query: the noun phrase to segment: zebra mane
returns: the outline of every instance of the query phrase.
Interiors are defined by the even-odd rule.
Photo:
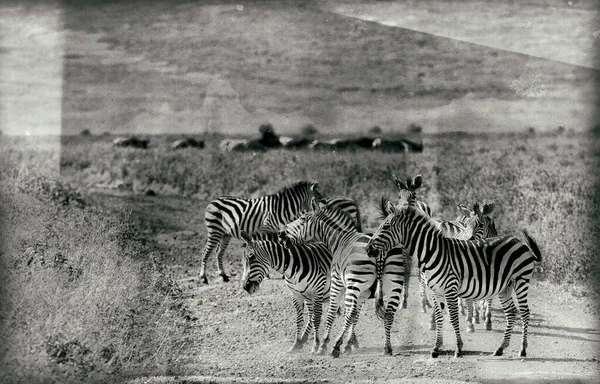
[[[278,191],[272,194],[271,196],[287,194],[291,191],[295,191],[303,189],[309,190],[310,186],[314,182],[306,181],[299,181],[287,186],[286,186],[282,188]]]
[[[418,217],[422,218],[434,228],[434,232],[440,236],[444,237],[444,233],[441,227],[441,223],[428,215],[415,206],[408,205],[400,209],[400,210],[396,215],[404,213],[414,217]]]
[[[324,206],[318,211],[313,214],[321,214],[325,216],[325,220],[333,224],[340,229],[345,230],[350,228],[356,230],[356,227],[353,219],[346,211],[334,208],[328,206]]]
[[[386,197],[382,196],[383,197],[380,197],[379,203],[376,208],[380,219],[385,219],[389,214],[387,211],[387,204],[390,200]]]

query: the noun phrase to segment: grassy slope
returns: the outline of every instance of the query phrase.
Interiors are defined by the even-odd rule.
[[[501,233],[515,233],[525,227],[540,241],[546,260],[542,268],[552,281],[571,282],[590,278],[596,271],[594,238],[598,235],[597,197],[594,188],[595,180],[589,177],[598,161],[598,146],[586,135],[565,136],[485,135],[473,136],[424,136],[425,152],[418,154],[382,154],[366,152],[324,152],[275,150],[265,153],[219,153],[214,142],[208,141],[208,149],[175,151],[169,150],[169,138],[154,137],[150,150],[112,149],[108,138],[96,138],[94,144],[84,138],[74,137],[64,142],[61,162],[63,178],[86,189],[99,186],[118,187],[125,191],[140,192],[149,187],[161,193],[191,196],[199,200],[199,206],[220,195],[256,196],[272,192],[294,180],[311,179],[320,181],[324,194],[350,196],[359,202],[367,228],[375,228],[378,222],[373,206],[381,195],[394,196],[391,174],[408,175],[422,174],[426,183],[418,195],[430,204],[436,216],[448,219],[455,218],[454,204],[459,203],[470,204],[476,201],[495,201],[497,206],[494,216]],[[575,217],[581,225],[571,225]],[[204,236],[203,228],[190,228],[199,231]]]
[[[145,2],[142,9],[137,2],[66,9],[64,26],[74,31],[99,34],[95,39],[108,44],[109,53],[90,51],[91,43],[78,52],[84,57],[68,58],[65,63],[63,132],[76,133],[87,127],[97,132],[120,130],[130,126],[136,114],[145,115],[148,125],[166,113],[174,116],[162,132],[178,129],[182,119],[201,120],[195,113],[201,108],[211,82],[217,77],[225,79],[240,99],[223,108],[236,108],[240,105],[258,119],[272,117],[295,122],[311,120],[323,131],[340,130],[363,130],[378,121],[388,122],[384,128],[394,130],[403,128],[391,125],[399,109],[428,105],[437,106],[467,95],[512,100],[520,98],[510,86],[515,81],[520,81],[524,73],[534,73],[538,82],[552,94],[584,84],[595,73],[590,70],[412,31],[388,27],[320,11],[310,2],[283,2],[256,1],[240,3],[244,10],[238,10],[231,4]],[[100,64],[93,54],[106,58],[110,55],[143,59],[139,62],[107,60]],[[65,46],[67,53],[79,44],[73,35],[67,35]],[[232,129],[240,132],[255,128],[244,126],[243,120]],[[192,129],[203,130],[203,121],[196,121]]]

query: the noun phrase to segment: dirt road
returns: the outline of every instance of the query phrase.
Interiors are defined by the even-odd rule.
[[[179,197],[136,197],[95,195],[115,209],[125,205],[145,224],[144,233],[154,238],[184,290],[184,299],[196,318],[195,325],[180,356],[173,357],[180,365],[179,376],[137,378],[134,383],[233,382],[316,382],[323,381],[336,383],[357,382],[421,383],[484,382],[544,383],[548,382],[591,383],[600,381],[600,331],[597,307],[587,291],[578,288],[570,292],[545,282],[534,281],[530,293],[531,315],[528,356],[524,361],[518,357],[521,327],[519,322],[509,348],[503,357],[489,356],[501,342],[504,318],[498,303],[494,302],[493,331],[487,332],[478,324],[474,334],[463,333],[465,356],[456,360],[453,356],[455,339],[447,319],[444,328],[445,353],[436,360],[429,357],[435,334],[428,330],[428,314],[421,313],[418,304],[418,289],[414,269],[410,288],[409,307],[397,314],[392,333],[393,357],[383,357],[383,326],[375,317],[373,301],[366,301],[356,330],[360,344],[359,350],[336,359],[329,356],[311,355],[309,345],[300,353],[287,354],[293,340],[294,324],[291,296],[282,280],[267,280],[252,297],[240,288],[241,243],[233,240],[227,253],[227,266],[234,276],[229,284],[222,283],[213,275],[209,286],[200,285],[195,279],[199,269],[199,255],[205,239],[202,220],[204,204]],[[333,328],[336,334],[340,324],[339,318]]]

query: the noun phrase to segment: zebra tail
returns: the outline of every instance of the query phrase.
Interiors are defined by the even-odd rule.
[[[382,279],[383,259],[379,256],[376,260],[376,274],[377,276],[375,298],[375,311],[376,315],[379,319],[383,321],[385,317],[385,306],[383,296]]]
[[[541,262],[542,258],[540,250],[536,242],[535,241],[529,234],[526,230],[521,231],[523,232],[527,245],[530,249],[534,255],[535,261]]]

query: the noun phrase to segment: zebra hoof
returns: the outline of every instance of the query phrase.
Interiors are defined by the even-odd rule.
[[[390,347],[385,347],[383,352],[383,356],[391,356],[393,355],[392,350],[392,348]]]
[[[314,354],[318,354],[319,352],[319,347],[320,346],[317,345],[313,346],[311,353]]]
[[[347,344],[344,350],[345,355],[346,354],[350,354],[351,353],[353,349],[351,344]]]
[[[435,349],[433,351],[432,349],[431,356],[433,358],[438,358],[439,356],[439,350]]]
[[[437,328],[435,323],[431,323],[429,326],[429,330],[431,330],[435,331]]]
[[[480,324],[480,320],[477,316],[474,320],[475,322],[475,324]]]
[[[492,355],[493,356],[502,356],[503,354],[503,349],[501,348],[497,349]]]
[[[206,276],[200,276],[200,280],[199,278],[201,284],[209,285],[207,284],[209,284],[208,280]]]
[[[527,356],[526,352],[527,351],[523,349],[523,350],[520,351],[519,357],[524,358]]]
[[[457,358],[461,358],[463,356],[462,351],[458,350],[456,350],[455,353],[454,357]]]
[[[302,347],[301,344],[295,344],[286,352],[289,354],[297,353],[297,352],[301,351]]]
[[[427,313],[427,311],[426,307],[422,307],[421,310],[422,313]]]
[[[325,355],[327,352],[327,347],[328,346],[324,345],[320,347],[317,353],[320,355]]]
[[[488,323],[487,321],[485,325],[485,330],[487,331],[491,331],[492,329],[492,323],[490,322]]]
[[[474,333],[475,331],[474,325],[472,324],[468,324],[466,330],[467,333]]]
[[[224,282],[228,282],[230,281],[230,277],[228,275],[224,274],[222,274],[221,277],[223,281]]]
[[[340,355],[340,350],[336,348],[334,348],[331,353],[331,356],[334,358],[338,358]]]

